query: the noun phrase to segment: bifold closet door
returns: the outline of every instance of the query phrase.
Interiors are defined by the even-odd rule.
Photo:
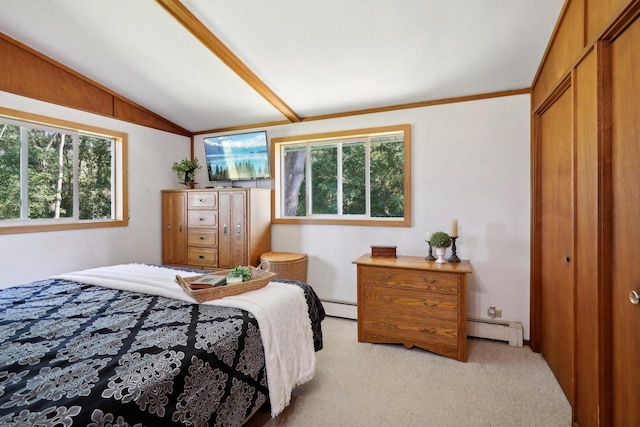
[[[574,354],[574,291],[572,262],[573,234],[572,197],[572,96],[570,86],[541,115],[539,121],[540,142],[539,149],[540,183],[540,298],[541,352],[555,375],[570,403],[573,404]]]

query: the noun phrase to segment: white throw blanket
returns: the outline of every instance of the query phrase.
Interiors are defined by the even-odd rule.
[[[272,416],[276,418],[289,403],[293,388],[310,380],[315,373],[315,356],[311,323],[303,290],[299,287],[276,282],[271,282],[263,288],[238,295],[206,302],[206,304],[238,308],[251,312],[257,319],[261,333],[265,354],[267,377]],[[96,268],[55,276],[55,278],[90,284],[115,289],[144,293],[172,298],[192,303],[197,302],[175,282],[175,274],[187,277],[199,274],[166,268],[138,264],[128,264],[106,267]]]

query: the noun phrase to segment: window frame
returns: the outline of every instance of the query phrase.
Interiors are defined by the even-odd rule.
[[[34,125],[40,127],[52,127],[62,130],[67,130],[81,134],[108,138],[114,140],[112,163],[113,167],[112,172],[113,179],[112,186],[114,190],[113,207],[113,219],[92,219],[91,220],[71,218],[45,219],[27,219],[0,221],[0,235],[39,232],[99,228],[128,226],[128,134],[123,132],[73,122],[7,108],[0,106],[0,119]],[[75,172],[74,186],[77,186],[77,171]],[[74,162],[74,169],[77,169],[77,162]]]
[[[405,227],[411,227],[411,124],[406,124],[388,126],[302,135],[271,138],[271,169],[273,174],[274,188],[272,192],[271,215],[272,224],[320,224],[366,226]],[[363,137],[369,137],[381,134],[404,132],[404,218],[373,218],[360,215],[333,215],[329,217],[322,215],[316,215],[304,217],[282,217],[282,207],[283,181],[281,177],[283,166],[283,146],[290,145],[318,142],[329,144],[333,142],[346,142],[354,138]],[[369,187],[365,196],[369,199]],[[339,174],[342,166],[338,161]],[[367,162],[367,170],[371,167]],[[341,175],[337,179],[342,180]]]

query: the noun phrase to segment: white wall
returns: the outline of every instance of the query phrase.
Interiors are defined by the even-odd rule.
[[[129,182],[129,226],[109,228],[6,235],[0,235],[0,288],[45,278],[55,274],[105,265],[129,262],[161,263],[161,188],[179,188],[177,176],[171,170],[172,163],[190,155],[190,139],[185,137],[136,125],[126,122],[46,103],[0,91],[0,106],[94,126],[117,130],[128,134]]]
[[[458,255],[471,261],[473,273],[468,277],[468,316],[486,318],[489,305],[494,305],[503,311],[503,320],[522,321],[526,340],[529,334],[530,146],[530,97],[526,95],[513,96],[320,121],[314,121],[268,128],[268,138],[406,123],[412,124],[412,228],[315,225],[272,225],[272,250],[305,253],[309,255],[308,280],[322,299],[356,302],[356,267],[350,262],[370,250],[372,244],[397,245],[398,255],[426,255],[425,232],[442,230],[448,232],[450,219],[459,219]],[[205,159],[201,137],[196,139],[196,156]],[[200,176],[198,182],[206,182],[206,177]]]
[[[308,280],[322,299],[356,302],[356,268],[350,261],[369,251],[372,244],[397,245],[399,255],[426,255],[425,231],[448,230],[449,219],[459,219],[458,255],[471,260],[473,272],[468,279],[468,316],[485,317],[489,304],[503,310],[503,319],[522,322],[526,340],[529,335],[530,125],[530,97],[526,95],[513,96],[320,121],[313,121],[267,128],[269,138],[284,136],[408,123],[412,124],[412,228],[361,227],[318,225],[273,225],[272,230],[272,250],[307,253],[309,257]],[[129,133],[129,195],[130,223],[128,227],[9,235],[0,235],[0,287],[41,279],[62,272],[124,262],[161,263],[160,189],[180,187],[170,164],[189,155],[188,138],[128,123],[0,92],[0,105],[11,108]],[[204,145],[196,143],[196,156],[204,160]],[[206,176],[198,175],[197,182],[206,183]]]

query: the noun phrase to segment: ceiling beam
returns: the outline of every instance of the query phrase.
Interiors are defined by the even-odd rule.
[[[292,122],[300,122],[301,118],[281,99],[257,76],[228,48],[194,15],[178,0],[156,0],[161,6],[200,41],[224,63],[234,72],[262,96],[279,111]]]

